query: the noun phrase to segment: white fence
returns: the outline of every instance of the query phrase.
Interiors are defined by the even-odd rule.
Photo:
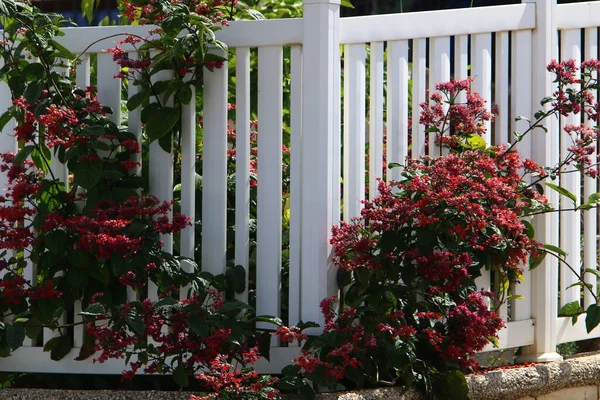
[[[248,160],[250,149],[250,125],[241,123],[251,118],[251,58],[258,57],[257,105],[259,125],[256,306],[258,314],[281,315],[282,205],[281,185],[283,98],[290,100],[291,172],[288,318],[291,325],[300,320],[323,322],[318,303],[335,290],[334,270],[330,262],[329,234],[333,223],[359,215],[365,193],[365,142],[369,140],[369,183],[381,175],[384,131],[387,135],[387,162],[399,161],[422,154],[431,141],[418,123],[419,104],[427,100],[426,90],[445,80],[474,77],[474,89],[490,104],[497,104],[500,114],[485,136],[489,144],[509,141],[513,130],[522,130],[522,122],[513,122],[516,115],[533,116],[542,98],[552,93],[552,82],[544,66],[553,58],[598,58],[598,28],[600,24],[600,2],[558,5],[552,0],[535,0],[516,5],[458,10],[348,18],[339,18],[339,6],[335,0],[305,0],[303,19],[234,22],[218,34],[235,55],[235,94],[228,94],[228,66],[206,73],[204,93],[203,193],[202,212],[203,230],[201,267],[211,272],[223,272],[226,263],[227,105],[229,95],[235,96],[237,129],[237,160]],[[582,319],[573,327],[569,318],[557,318],[559,306],[583,297],[578,287],[565,290],[575,277],[548,257],[546,261],[512,290],[525,297],[500,310],[508,325],[500,334],[500,348],[524,347],[523,359],[552,360],[560,357],[555,351],[556,344],[600,336],[598,329],[587,335]],[[581,215],[552,213],[534,220],[539,241],[562,246],[569,254],[570,265],[580,265],[583,257],[584,268],[597,268],[597,229],[595,212]],[[77,54],[99,39],[86,53],[97,53],[99,100],[115,110],[114,121],[120,121],[121,82],[113,78],[118,68],[102,49],[112,47],[115,39],[99,40],[122,31],[145,35],[145,27],[66,28],[62,43]],[[0,359],[0,370],[42,372],[119,373],[124,366],[121,360],[100,364],[73,361],[77,348],[60,362],[52,362],[40,347],[21,347],[8,359]],[[236,164],[235,263],[248,266],[250,248],[249,237],[250,170],[247,161]],[[185,109],[182,163],[182,211],[194,219],[195,116],[193,104]],[[545,165],[553,165],[567,142],[556,121],[548,121],[549,132],[520,143],[520,150]],[[172,199],[172,156],[153,144],[150,157],[151,190],[159,199]],[[296,347],[274,347],[271,364],[260,363],[260,371],[277,373],[300,350]],[[560,183],[575,193],[597,193],[597,182],[571,174]],[[291,93],[283,93],[283,55],[289,47]],[[90,59],[77,67],[77,83],[83,86],[90,85]],[[182,237],[181,254],[193,255],[194,232],[190,228]],[[129,129],[140,136],[140,114],[136,110],[128,114]],[[2,151],[16,146],[7,134],[0,136]],[[490,275],[484,275],[477,284],[489,288]],[[407,140],[410,114],[413,118],[411,143]],[[560,206],[557,194],[547,193],[553,204]],[[81,332],[75,331],[75,346],[81,346]],[[376,197],[375,186],[370,185],[368,197]],[[587,304],[593,300],[586,294],[583,301]],[[393,170],[386,178],[398,178]],[[168,249],[173,242],[165,237]],[[407,107],[412,96],[412,111]]]

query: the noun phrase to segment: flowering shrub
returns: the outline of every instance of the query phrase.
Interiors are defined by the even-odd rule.
[[[0,355],[6,356],[22,345],[26,336],[41,342],[42,328],[50,328],[56,335],[43,346],[53,360],[61,359],[72,349],[70,331],[74,325],[85,325],[85,335],[78,361],[94,355],[99,363],[111,358],[126,358],[129,368],[123,376],[130,379],[137,370],[170,374],[184,387],[195,374],[209,387],[238,397],[240,391],[273,398],[278,392],[267,386],[275,381],[235,368],[250,366],[261,356],[268,359],[271,334],[254,331],[255,321],[281,323],[277,319],[255,316],[251,306],[233,300],[232,274],[215,276],[199,272],[195,262],[164,251],[160,235],[177,233],[191,224],[188,218],[174,211],[174,203],[163,202],[145,193],[144,180],[137,174],[142,145],[136,136],[109,120],[110,110],[98,102],[95,88],[77,88],[70,77],[55,72],[64,58],[76,62],[75,56],[55,41],[54,36],[59,35],[59,16],[38,13],[23,2],[7,1],[0,4],[4,27],[0,53],[4,62],[0,76],[10,87],[14,105],[0,117],[1,129],[14,118],[18,152],[0,155],[0,169],[8,178],[8,190],[0,198],[0,271],[0,311],[3,321],[0,330]],[[150,79],[157,71],[165,68],[192,75],[207,60],[205,47],[179,41],[178,33],[185,28],[206,46],[216,43],[211,39],[213,19],[200,18],[183,2],[160,1],[138,2],[128,6],[131,11],[140,8],[142,16],[163,24],[161,40],[153,41],[129,36],[123,40],[140,48],[140,57],[135,62],[117,47],[111,50],[125,77],[139,76],[129,83],[142,85],[141,94],[130,100],[130,109],[141,105],[148,141],[161,140],[162,147],[170,147],[177,133],[180,105],[191,99],[190,85],[201,85],[201,75],[175,88]],[[150,57],[150,49],[175,49],[164,58]],[[35,281],[24,277],[23,270],[35,263]],[[70,319],[77,305],[84,310],[78,318]],[[168,27],[175,17],[184,20],[179,27]],[[168,96],[178,99],[172,106],[166,106]],[[236,267],[233,277],[243,276],[244,271]],[[25,51],[38,59],[20,57]],[[239,283],[233,282],[234,289],[240,292]]]
[[[282,382],[294,388],[305,388],[306,384],[298,374],[322,386],[350,388],[384,384],[418,384],[428,391],[435,390],[458,399],[467,398],[467,387],[460,371],[477,368],[472,356],[491,342],[495,342],[504,323],[495,311],[509,296],[509,282],[518,281],[525,265],[537,266],[545,254],[561,255],[561,249],[535,241],[533,228],[526,217],[554,210],[544,196],[540,182],[577,169],[590,176],[597,176],[597,161],[590,158],[598,138],[598,129],[581,126],[567,126],[564,131],[572,138],[572,144],[557,166],[542,167],[531,160],[521,158],[514,146],[526,135],[542,127],[541,122],[550,116],[584,112],[593,120],[597,120],[598,104],[590,92],[599,86],[593,75],[600,65],[596,60],[582,63],[582,80],[575,80],[576,67],[571,60],[561,63],[553,62],[547,67],[557,76],[558,90],[541,103],[550,107],[537,113],[528,130],[515,136],[511,145],[488,147],[481,136],[492,116],[477,93],[471,93],[469,80],[438,84],[428,103],[421,104],[420,123],[436,135],[436,143],[447,150],[447,156],[425,157],[394,166],[402,168],[400,181],[379,182],[379,197],[365,203],[360,217],[332,228],[332,240],[340,296],[326,299],[320,304],[326,321],[323,334],[306,340],[302,354],[288,370]],[[479,290],[474,281],[484,269],[491,270],[500,290],[496,294]],[[547,186],[572,199],[576,196],[549,182]],[[596,206],[596,196],[587,202],[573,209],[588,209]],[[588,309],[588,326],[600,323]]]

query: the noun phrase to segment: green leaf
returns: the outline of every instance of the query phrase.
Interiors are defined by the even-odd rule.
[[[54,361],[58,361],[68,354],[72,347],[70,340],[68,336],[60,336],[50,339],[44,346],[44,352],[50,351],[50,358]]]
[[[80,315],[89,316],[98,316],[105,315],[106,313],[105,307],[101,304],[97,303],[93,303],[88,306],[85,310],[79,313]]]
[[[106,132],[104,126],[100,125],[92,125],[84,128],[80,131],[79,135],[82,136],[100,136],[105,134]]]
[[[449,400],[468,400],[468,386],[464,374],[458,370],[453,370],[441,376],[435,383],[434,390],[439,395],[444,395],[440,397]]]
[[[16,155],[14,161],[15,164],[22,164],[30,155],[33,150],[34,150],[35,146],[31,145],[30,145],[23,147]]]
[[[189,386],[189,373],[187,369],[180,365],[174,370],[173,375],[172,374],[174,380],[180,388],[186,387]]]
[[[234,292],[239,294],[243,293],[246,289],[246,272],[243,266],[239,265],[235,265],[235,266],[227,268],[226,273],[227,283],[229,288],[233,289]]]
[[[73,169],[74,176],[74,180],[75,184],[80,186],[85,189],[90,189],[94,187],[98,184],[101,179],[103,171],[103,163],[98,160],[94,161],[90,161],[80,162],[75,165]]]
[[[592,193],[588,198],[587,204],[599,204],[600,202],[600,193]],[[1,126],[0,128],[1,130]]]
[[[48,172],[51,164],[51,155],[50,150],[46,147],[41,145],[41,152],[40,150],[40,146],[35,146],[31,152],[31,158],[34,162],[36,166],[45,172]]]
[[[135,308],[131,308],[128,313],[128,314],[124,319],[126,323],[132,330],[136,335],[143,336],[145,333],[145,325],[142,319],[139,315],[137,310]]]
[[[590,273],[594,275],[599,278],[600,278],[600,271],[599,271],[595,269],[590,268],[586,268],[584,271],[584,273]]]
[[[340,5],[342,7],[344,7],[354,9],[354,7],[351,2],[350,0],[341,0]]]
[[[279,327],[283,326],[283,322],[280,318],[276,317],[268,316],[258,316],[254,319],[258,322],[263,322],[267,323],[272,324]]]
[[[535,231],[533,226],[530,222],[526,220],[525,220],[520,221],[524,224],[527,230],[525,232],[528,238],[533,239],[535,236]]]
[[[38,319],[34,317],[29,320],[25,326],[25,333],[27,337],[34,340],[38,338],[43,329],[41,321]]]
[[[192,332],[201,337],[205,337],[209,335],[209,327],[205,317],[199,314],[193,313],[195,314],[189,314],[186,318],[188,325]]]
[[[530,256],[529,261],[529,269],[532,270],[536,268],[542,263],[545,258],[548,252],[544,251],[540,251],[538,256]]]
[[[579,301],[574,301],[564,305],[559,311],[558,314],[559,317],[570,317],[574,315],[580,314],[584,312],[583,308],[581,306]]]
[[[480,136],[476,134],[472,134],[467,137],[467,138],[463,147],[464,147],[471,150],[484,150],[487,146],[487,144],[485,140]]]
[[[44,243],[47,248],[53,253],[57,255],[63,255],[66,249],[66,244],[68,237],[67,233],[62,230],[56,230],[48,233],[44,236]]]
[[[552,252],[562,256],[565,257],[568,255],[565,251],[558,247],[553,245],[548,244],[544,244],[543,247],[548,250]]]
[[[138,92],[131,96],[127,102],[127,108],[130,112],[134,110],[143,104],[144,100],[146,100],[150,94],[151,92],[150,90],[146,89]]]
[[[155,302],[153,306],[157,309],[164,308],[169,308],[179,303],[177,300],[171,297],[165,297]]]
[[[224,302],[222,306],[220,307],[219,312],[223,313],[232,312],[239,312],[246,309],[247,310],[253,310],[254,308],[248,304],[240,301],[234,300],[230,300],[225,302]]]
[[[590,333],[600,322],[600,306],[597,304],[591,304],[588,308],[586,312],[586,316],[585,320],[587,333]]]
[[[102,264],[101,264],[94,268],[89,269],[89,273],[91,277],[104,285],[107,285],[110,278],[110,273],[109,269],[106,265]]]
[[[25,329],[23,325],[13,325],[7,324],[5,326],[7,343],[13,351],[21,347],[26,336]]]
[[[58,52],[60,57],[70,60],[76,59],[76,55],[63,46],[61,44],[54,40],[50,40],[51,45],[56,48]]]
[[[173,130],[179,120],[180,115],[179,109],[168,107],[164,107],[158,109],[149,116],[146,126],[146,133],[151,142],[161,138]]]
[[[0,131],[2,131],[8,122],[13,118],[12,114],[8,111],[5,111],[0,117]]]
[[[574,206],[577,206],[577,197],[572,193],[566,189],[557,185],[550,183],[545,183],[546,186],[554,190],[560,194],[566,197],[567,197],[573,202]]]

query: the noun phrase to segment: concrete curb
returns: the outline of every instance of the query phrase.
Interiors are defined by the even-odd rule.
[[[600,385],[600,355],[573,358],[562,361],[519,368],[505,369],[467,376],[471,400],[514,400],[529,396],[536,397],[565,388],[594,385]],[[27,389],[0,389],[0,399],[5,400],[188,400],[191,393],[187,392],[133,391],[102,391]],[[366,389],[368,390],[318,394],[317,400],[422,400],[424,396],[413,390],[407,390],[401,387]],[[289,396],[288,400],[297,400],[298,396]]]

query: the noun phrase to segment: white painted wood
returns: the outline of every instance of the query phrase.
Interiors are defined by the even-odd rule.
[[[477,290],[481,291],[482,290],[487,292],[488,291],[492,291],[491,280],[491,271],[484,268],[481,271],[481,276],[475,278],[475,283]],[[485,297],[485,301],[488,306],[490,306],[490,299]]]
[[[281,284],[280,279],[281,275],[282,213],[282,122],[283,94],[282,90],[283,74],[283,48],[278,46],[259,48],[258,53],[258,174],[257,247],[256,309],[257,315],[280,316],[281,308],[280,301]],[[268,324],[260,323],[257,327],[269,329],[273,327]]]
[[[594,28],[600,26],[600,3],[592,1],[578,3],[564,4],[556,5],[556,19],[557,29],[562,30],[586,28]]]
[[[340,29],[341,43],[345,44],[378,41],[389,41],[404,40],[416,38],[440,37],[469,34],[487,33],[494,31],[505,31],[527,29],[533,29],[535,25],[535,7],[532,3],[491,7],[471,8],[412,13],[392,14],[372,16],[343,18],[340,23]]]
[[[384,94],[384,47],[382,42],[373,42],[370,46],[370,70],[369,75],[370,83],[369,126],[369,199],[372,200],[379,194],[377,188],[378,184],[377,179],[383,178],[383,159],[384,111],[383,113],[385,103]]]
[[[453,80],[466,80],[469,76],[469,35],[461,35],[454,38],[454,73]],[[457,97],[457,101],[460,103],[466,103],[466,93],[462,92]]]
[[[85,54],[81,56],[79,63],[76,66],[76,85],[83,89],[91,85],[90,68],[91,65],[90,54]]]
[[[550,361],[562,358],[556,351],[556,328],[557,302],[556,289],[558,285],[557,263],[550,257],[546,257],[542,264],[532,271],[532,316],[535,320],[535,338],[533,345],[522,348],[522,355],[518,360],[525,361]],[[547,63],[552,59],[557,57],[556,14],[556,3],[544,0],[533,0],[532,4],[536,10],[537,29],[533,31],[532,46],[532,57],[533,71],[537,71],[532,77],[532,92],[531,105],[532,109],[538,110],[540,99],[553,92],[550,74],[546,70]],[[535,135],[533,139],[532,152],[532,158],[542,165],[555,165],[558,160],[558,144],[557,127],[554,120],[547,122],[548,133],[544,135]],[[536,232],[537,240],[543,243],[558,243],[558,218],[555,212],[534,218],[533,223]],[[551,191],[545,191],[551,204],[557,205],[557,196]]]
[[[510,125],[509,116],[510,112],[509,105],[510,82],[509,80],[510,68],[509,61],[510,57],[509,38],[509,32],[497,32],[495,38],[496,42],[495,53],[495,92],[494,101],[498,110],[498,115],[496,115],[494,121],[493,144],[498,145],[505,143],[509,143],[510,134],[509,133]],[[530,102],[528,98],[524,101]],[[532,86],[528,83],[527,87]]]
[[[427,101],[426,92],[427,87],[426,84],[427,75],[426,66],[426,39],[414,39],[412,45],[413,54],[412,83],[412,114],[413,118],[412,125],[412,158],[415,159],[425,154],[426,138],[425,127],[419,123],[419,118],[421,110],[420,105]]]
[[[141,149],[142,149],[142,135],[141,112],[143,105],[133,110],[128,111],[128,131],[134,134]],[[132,161],[140,164],[130,171],[131,173],[140,176],[142,172],[142,151],[132,156]],[[141,90],[139,85],[133,85],[133,80],[129,78],[128,93],[129,99]],[[130,52],[129,57],[133,60],[139,59],[138,52]],[[135,72],[136,76],[140,73]]]
[[[499,349],[507,349],[530,345],[534,343],[534,329],[535,321],[531,319],[519,321],[511,321],[506,323],[506,327],[502,329],[498,332],[498,337],[499,347],[494,347],[490,342],[481,352],[495,351]]]
[[[468,44],[469,46],[469,37],[466,35],[462,35],[454,37],[454,74],[453,79],[458,80],[462,80],[467,79],[468,75],[469,59]]]
[[[575,325],[573,325],[571,317],[561,317],[555,318],[557,329],[557,343],[566,343],[600,337],[600,328],[597,327],[589,333],[587,333],[585,322],[585,315],[581,315],[578,319]]]
[[[435,92],[436,84],[450,81],[450,37],[430,38],[429,75],[430,73],[429,86],[429,93],[431,94]],[[429,155],[438,156],[442,155],[441,147],[436,144],[437,134],[432,132],[428,134],[428,143]],[[448,104],[444,103],[443,108],[446,113],[448,109]]]
[[[97,56],[97,69],[96,67],[98,95],[97,96],[100,103],[111,108],[113,113],[110,116],[110,120],[114,122],[115,124],[120,125],[121,105],[121,92],[120,88],[121,84],[121,80],[113,77],[119,73],[119,68],[112,58],[112,55],[107,53],[99,53]]]
[[[250,206],[250,91],[250,48],[238,48],[236,52],[236,140],[235,144],[236,152],[236,172],[235,237],[235,264],[243,266],[246,270],[245,291],[240,294],[236,294],[236,298],[247,303],[248,293],[249,253],[250,249],[249,234]]]
[[[581,218],[580,211],[566,212],[560,214],[560,246],[568,254],[565,261],[575,268],[579,268],[581,261]],[[563,263],[560,267],[560,280],[561,284],[560,295],[560,306],[575,301],[579,301],[582,289],[578,286],[567,288],[578,281],[577,276],[568,268]],[[581,59],[581,30],[576,30],[561,31],[561,56],[562,60],[575,59],[578,66]],[[560,186],[573,193],[579,198],[581,191],[581,174],[577,172],[563,174],[560,179]],[[561,158],[565,158],[568,153],[568,148],[573,145],[572,138],[561,129],[560,138]],[[569,125],[579,125],[581,119],[580,115],[573,115],[561,118],[561,126]],[[575,206],[568,198],[560,196],[560,209],[571,209]],[[579,85],[574,85],[575,89]]]
[[[249,21],[230,21],[229,25],[216,33],[217,39],[225,42],[230,47],[254,47],[273,46],[296,45],[303,43],[303,19],[271,19],[273,20]]]
[[[344,166],[343,173],[344,198],[343,202],[344,212],[344,220],[349,221],[353,218],[360,216],[362,205],[361,201],[365,198],[365,97],[366,53],[364,43],[355,45],[346,45],[344,53],[344,117],[343,148],[344,152],[343,159]]]
[[[526,120],[514,121],[519,115],[529,119],[533,118],[531,85],[532,73],[532,52],[531,31],[519,31],[513,33],[513,48],[512,85],[511,87],[513,92],[511,108],[511,114],[513,117],[511,123],[511,131],[510,142],[515,140],[514,135],[517,131],[523,133],[529,128],[529,124]],[[517,144],[517,148],[523,157],[531,157],[531,142],[533,134],[526,136]],[[534,135],[543,135],[543,131],[537,130]]]
[[[195,231],[194,222],[196,218],[195,212],[196,208],[196,127],[196,91],[194,87],[191,87],[192,94],[190,103],[182,106],[181,127],[181,213],[189,218],[192,224],[183,229],[180,234],[180,255],[194,260],[195,238]],[[182,264],[182,269],[189,273],[194,272],[194,266],[185,260]],[[187,290],[181,290],[180,295],[181,298],[187,298]]]
[[[404,163],[408,155],[408,87],[409,75],[408,52],[408,41],[395,41],[388,43],[387,74],[387,105],[386,109],[387,117],[387,153],[386,158],[387,164],[392,163]],[[401,169],[399,168],[388,169],[386,164],[386,182],[399,181]]]
[[[486,105],[489,109],[491,102],[492,66],[492,57],[491,34],[487,33],[481,33],[471,36],[471,64],[472,62],[471,76],[473,77],[472,90],[480,94]],[[490,121],[486,121],[485,126],[486,132],[482,136],[489,146],[491,140]]]
[[[203,162],[203,188],[202,211],[203,232],[202,239],[202,257],[201,266],[202,270],[215,274],[224,273],[226,264],[226,199],[227,161],[226,157],[227,145],[227,97],[228,90],[227,63],[224,63],[222,69],[204,70],[204,79],[203,142],[202,158]]]
[[[302,85],[303,79],[302,72],[303,52],[301,46],[292,46],[291,51],[291,122],[290,187],[290,240],[289,249],[288,316],[290,326],[296,325],[301,320],[300,311],[301,298],[300,283],[301,279],[300,250],[300,244],[302,223],[301,212],[302,197],[301,186],[302,138]],[[287,346],[297,346],[296,342]]]
[[[584,232],[583,236],[584,240],[583,266],[584,270],[588,268],[594,270],[598,270],[598,238],[597,211],[597,210],[584,211]],[[584,59],[598,59],[598,28],[589,28],[585,30],[585,48]],[[584,176],[584,202],[588,199],[591,194],[598,192],[598,184],[596,179]],[[591,285],[591,291],[597,294],[598,286],[598,279],[594,274],[588,273],[584,275],[586,283]],[[596,302],[590,290],[584,289],[584,308],[587,309],[592,304]],[[587,127],[593,127],[597,123],[585,117],[585,123]],[[592,160],[596,159],[598,151],[595,149],[594,153],[589,156]],[[593,78],[598,80],[598,73],[593,71]],[[598,90],[593,92],[595,98],[598,99]]]
[[[149,162],[151,166],[149,169],[149,193],[160,201],[172,202],[173,196],[174,177],[173,158],[173,151],[169,152],[163,151],[157,140],[149,144]],[[173,252],[173,238],[172,234],[161,234],[160,238],[163,243],[163,250],[169,252]],[[157,285],[152,282],[148,282],[148,297],[153,300],[158,300]],[[152,78],[155,81],[169,80],[172,76],[172,72],[166,71],[161,71]],[[154,98],[150,100],[158,102],[164,105],[170,105],[170,101],[165,103],[163,98]],[[173,214],[171,209],[168,214],[168,218],[171,219]],[[101,83],[99,78],[99,85]]]
[[[339,110],[339,57],[339,5],[333,0],[324,0],[321,4],[310,3],[304,5],[303,93],[302,146],[302,192],[311,194],[302,198],[301,273],[301,316],[303,321],[315,321],[323,326],[323,318],[319,309],[320,300],[331,295],[334,269],[330,262],[323,262],[329,259],[331,249],[328,239],[332,224],[338,222],[339,214],[339,203],[336,191],[339,186]]]

